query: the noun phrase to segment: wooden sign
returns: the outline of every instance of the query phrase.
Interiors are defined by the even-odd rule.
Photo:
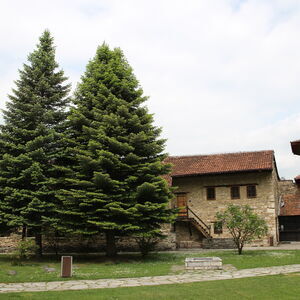
[[[61,259],[61,277],[71,277],[72,275],[72,269],[73,257],[71,256],[62,256]]]

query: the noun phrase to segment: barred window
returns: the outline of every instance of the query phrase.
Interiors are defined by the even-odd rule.
[[[208,187],[206,191],[207,191],[207,200],[215,200],[216,198],[215,192],[215,188],[213,187]]]
[[[231,199],[240,199],[240,187],[238,186],[232,186],[231,189]]]
[[[247,198],[255,198],[257,196],[256,187],[255,185],[248,185],[247,188]]]

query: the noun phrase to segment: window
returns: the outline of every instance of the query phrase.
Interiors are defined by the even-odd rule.
[[[256,186],[254,185],[248,185],[247,188],[247,198],[255,198],[257,194],[256,191]]]
[[[214,223],[214,234],[221,234],[223,233],[222,226],[222,222],[220,221],[218,221]]]
[[[207,200],[214,200],[216,199],[215,194],[215,188],[213,187],[208,187],[207,190]]]
[[[238,186],[232,186],[231,189],[231,199],[239,199],[240,197],[240,187]]]

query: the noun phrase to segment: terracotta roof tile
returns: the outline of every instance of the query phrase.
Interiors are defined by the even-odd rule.
[[[280,215],[283,216],[287,216],[300,215],[300,195],[299,193],[297,194],[288,194],[283,196],[283,205],[280,209]]]
[[[244,152],[207,155],[183,156],[169,156],[164,162],[174,164],[170,175],[174,177],[198,175],[208,174],[227,173],[251,171],[268,170],[272,170],[273,168],[274,152],[270,150],[266,151]]]

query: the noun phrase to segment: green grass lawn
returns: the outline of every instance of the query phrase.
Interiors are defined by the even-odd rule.
[[[262,250],[256,251],[245,251],[243,255],[237,255],[235,251],[216,251],[197,253],[186,253],[182,252],[174,253],[154,253],[145,259],[142,259],[140,255],[136,254],[128,255],[121,255],[117,258],[112,260],[100,255],[80,256],[74,256],[74,275],[71,280],[84,279],[119,278],[150,276],[184,273],[183,267],[185,257],[212,256],[217,256],[223,258],[223,264],[231,264],[238,269],[283,265],[294,264],[300,264],[300,250],[274,250],[272,251]],[[60,261],[54,257],[47,256],[40,260],[34,259],[27,261],[21,266],[11,266],[9,255],[0,255],[0,282],[4,283],[11,282],[51,281],[62,280],[69,280],[60,278]],[[56,268],[56,271],[48,273],[44,267]],[[17,275],[7,275],[10,270],[16,271]]]
[[[84,300],[89,299],[106,299],[125,300],[123,299],[138,300],[142,299],[145,300],[185,300],[210,299],[214,300],[239,299],[273,299],[299,299],[300,291],[300,274],[290,274],[284,275],[258,277],[206,282],[193,283],[187,284],[166,285],[147,287],[135,287],[108,289],[88,290],[73,291],[51,292],[12,293],[6,294],[0,294],[0,299],[60,299],[70,299],[74,300],[79,299]]]

